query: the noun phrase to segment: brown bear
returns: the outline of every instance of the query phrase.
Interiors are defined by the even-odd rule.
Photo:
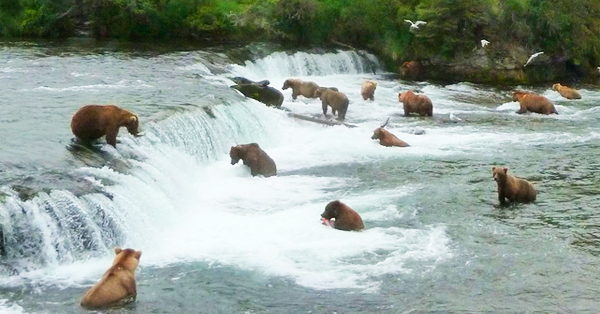
[[[345,120],[345,116],[349,105],[349,101],[346,95],[340,92],[329,89],[322,89],[320,88],[315,91],[315,96],[320,98],[322,102],[322,106],[323,114],[327,117],[327,106],[330,106],[332,109],[332,114],[335,115],[338,111],[338,120],[343,121]]]
[[[536,201],[536,191],[531,183],[525,180],[508,174],[508,168],[504,167],[492,167],[493,179],[497,182],[498,190],[498,198],[501,205],[505,205],[511,202],[521,202],[526,203]],[[508,199],[508,203],[505,199]]]
[[[399,101],[403,103],[404,115],[407,116],[411,113],[416,113],[422,116],[432,116],[433,106],[431,100],[425,95],[417,95],[411,90],[399,93],[398,97]]]
[[[399,139],[394,135],[388,131],[384,129],[389,121],[389,117],[388,120],[380,127],[375,130],[371,138],[380,140],[380,145],[388,147],[407,147],[411,145]]]
[[[365,228],[362,220],[359,214],[345,204],[337,200],[331,202],[327,204],[324,211],[321,215],[323,224],[332,226],[336,229],[348,231],[358,231]],[[336,221],[330,221],[333,217]]]
[[[234,165],[239,162],[240,159],[243,160],[243,164],[250,168],[252,176],[262,175],[265,177],[273,176],[277,174],[276,165],[274,161],[255,143],[249,143],[251,144],[246,144],[234,146],[230,149],[231,164]]]
[[[515,113],[520,114],[526,113],[527,111],[542,114],[558,114],[554,106],[546,97],[533,93],[517,90],[513,92],[513,101],[518,101],[520,105],[520,109]]]
[[[295,101],[298,95],[301,95],[307,98],[316,98],[315,92],[320,86],[313,82],[305,82],[299,79],[288,79],[283,83],[282,91],[292,87],[292,97]]]
[[[402,64],[402,65],[399,70],[400,74],[403,79],[417,80],[421,79],[423,72],[423,70],[421,64],[417,61],[407,61]]]
[[[88,309],[95,309],[104,308],[129,302],[134,301],[137,293],[134,272],[138,265],[142,252],[131,249],[121,249],[116,246],[115,251],[116,255],[112,265],[105,273],[99,282],[88,290],[81,301],[81,306]]]
[[[570,99],[581,99],[581,97],[580,93],[576,90],[572,88],[565,86],[564,86],[559,83],[555,83],[557,84],[553,84],[552,89],[559,92],[559,94],[565,98]]]
[[[120,127],[125,126],[131,135],[138,136],[139,120],[137,116],[130,112],[113,105],[88,105],[79,109],[72,118],[71,124],[71,128],[74,135],[81,140],[87,143],[91,142],[105,135],[107,143],[116,148],[117,136]]]
[[[371,99],[369,100],[374,100],[374,93],[377,86],[377,83],[368,80],[364,82],[363,82],[361,86],[361,94],[364,100]]]

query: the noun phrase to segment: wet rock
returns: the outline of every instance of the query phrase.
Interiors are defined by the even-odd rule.
[[[238,90],[247,97],[254,99],[267,105],[279,108],[282,105],[284,97],[282,93],[278,90],[272,87],[268,86],[271,83],[267,80],[260,81],[258,82],[254,82],[248,79],[241,77],[236,77],[232,79],[237,84],[230,87]]]
[[[413,129],[408,132],[410,134],[418,135],[422,135],[426,134],[426,133],[425,129],[420,128],[416,127],[418,128]]]
[[[484,48],[474,45],[474,49],[466,53],[460,53],[451,58],[447,58],[439,55],[426,59],[422,59],[414,63],[420,66],[416,69],[407,69],[407,61],[399,69],[399,73],[402,78],[412,80],[434,80],[451,83],[460,82],[468,82],[501,85],[512,85],[541,83],[551,81],[571,81],[576,80],[583,75],[569,68],[570,61],[568,57],[552,57],[548,55],[542,55],[526,67],[524,66],[532,52],[516,44],[492,43]]]

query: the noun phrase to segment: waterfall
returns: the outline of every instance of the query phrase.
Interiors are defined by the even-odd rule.
[[[253,61],[246,61],[244,66],[236,65],[232,65],[232,72],[240,76],[255,80],[261,80],[265,78],[284,78],[296,76],[304,77],[309,76],[323,76],[341,74],[353,74],[374,73],[381,70],[381,66],[377,58],[373,55],[365,52],[349,51],[342,51],[340,50],[334,53],[317,54],[302,52],[297,52],[293,54],[288,54],[284,52],[276,52],[271,54],[264,58]]]
[[[186,198],[195,193],[185,186],[195,178],[185,178],[201,165],[225,156],[232,144],[268,137],[267,126],[276,125],[278,121],[269,121],[269,116],[275,119],[284,114],[271,109],[259,107],[254,103],[243,102],[235,104],[226,104],[179,112],[165,119],[144,125],[146,136],[134,139],[128,135],[120,135],[119,151],[104,145],[99,153],[109,157],[108,165],[103,167],[83,167],[72,171],[69,175],[80,178],[93,187],[92,192],[81,195],[58,186],[50,191],[40,191],[31,200],[21,200],[17,192],[6,186],[0,187],[0,224],[3,228],[6,250],[1,269],[5,275],[55,265],[66,264],[96,256],[103,256],[116,245],[139,245],[145,241],[155,238],[165,224],[172,223],[177,219],[177,212]]]

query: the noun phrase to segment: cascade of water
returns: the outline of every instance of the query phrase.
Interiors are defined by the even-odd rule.
[[[151,122],[144,126],[146,136],[134,140],[124,135],[118,151],[104,145],[101,153],[109,156],[109,164],[122,165],[117,170],[106,166],[101,168],[86,167],[74,170],[75,176],[82,177],[93,186],[95,192],[77,196],[72,192],[59,188],[40,192],[30,200],[21,200],[16,192],[6,186],[0,188],[5,200],[0,203],[0,223],[3,227],[6,251],[5,261],[6,271],[11,272],[70,262],[104,254],[113,246],[141,242],[170,219],[175,219],[174,214],[181,203],[182,194],[189,180],[183,180],[194,168],[211,161],[226,153],[231,145],[248,141],[267,134],[265,129],[268,121],[260,111],[265,109],[248,103],[231,105],[227,104],[179,113],[157,122]]]
[[[295,76],[323,76],[339,74],[350,74],[373,73],[380,70],[381,66],[375,56],[364,52],[348,51],[339,51],[335,53],[315,54],[303,52],[298,52],[290,55],[283,52],[275,52],[262,59],[251,61],[246,61],[246,66],[232,65],[232,72],[250,79],[257,80],[261,80],[266,77],[271,78],[285,78]]]

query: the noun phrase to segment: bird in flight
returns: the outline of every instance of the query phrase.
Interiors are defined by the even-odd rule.
[[[524,66],[526,66],[534,59],[540,55],[544,53],[545,52],[537,52],[530,56],[530,57]]]
[[[424,25],[428,23],[424,21],[416,21],[416,23],[414,23],[410,20],[403,20],[407,23],[409,23],[411,24],[410,29],[413,30],[417,30],[419,29],[419,25]]]
[[[482,38],[481,43],[482,48],[489,44],[490,42],[484,39],[483,40]]]

